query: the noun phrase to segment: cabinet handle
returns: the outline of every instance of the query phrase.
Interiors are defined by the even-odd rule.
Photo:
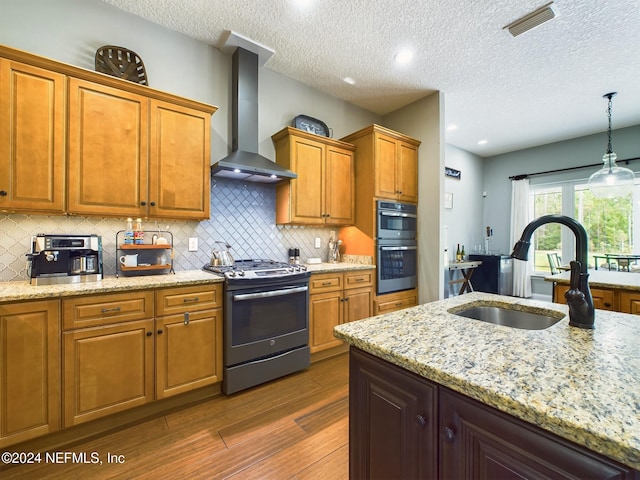
[[[421,414],[417,414],[416,416],[416,420],[417,424],[421,427],[425,427],[427,425],[427,421]]]
[[[188,325],[190,321],[190,316],[189,312],[185,312],[184,315],[184,325]]]
[[[183,299],[183,303],[197,302],[199,301],[199,297],[195,297],[193,298],[187,298]]]
[[[118,312],[122,309],[119,306],[114,308],[109,309],[103,308],[101,309],[101,313],[103,313]]]
[[[146,202],[145,201],[141,201],[141,205],[144,206],[146,206]]]
[[[323,286],[329,286],[333,284],[330,282],[324,282],[320,285]]]
[[[357,282],[361,282],[365,280],[364,278],[357,278],[353,281]]]
[[[146,333],[147,334],[145,335],[149,337],[153,335],[153,332],[150,331]]]
[[[150,206],[154,207],[155,205],[156,207],[156,202],[152,202],[154,201],[150,202]]]
[[[446,442],[451,443],[453,443],[455,439],[455,431],[453,427],[447,426],[443,428],[443,438]]]
[[[163,333],[163,331],[164,330],[160,329],[158,331],[157,329],[157,334],[159,335]]]
[[[611,307],[611,303],[605,302],[604,305],[606,307]]]
[[[0,190],[0,196],[7,196],[8,194],[8,192],[4,190]]]
[[[403,302],[397,302],[396,301],[395,306],[402,306],[403,304]]]

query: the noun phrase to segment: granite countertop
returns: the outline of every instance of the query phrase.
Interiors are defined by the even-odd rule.
[[[636,469],[640,469],[640,393],[639,318],[633,315],[597,310],[595,330],[584,330],[568,326],[567,305],[475,292],[335,327],[335,336],[352,345],[424,377],[556,434]],[[451,314],[448,310],[470,303],[487,303],[512,304],[563,313],[567,317],[545,330],[522,330],[469,319]]]
[[[35,286],[26,281],[0,282],[0,303],[18,301],[49,299],[76,296],[157,288],[186,286],[213,283],[222,283],[224,278],[201,270],[189,270],[187,271],[179,271],[174,274],[135,276],[106,276],[102,281],[74,284],[43,286],[45,285]],[[361,270],[375,268],[375,266],[343,262],[333,264],[327,263],[307,265],[308,269],[311,273],[323,273],[337,271]]]
[[[617,288],[623,288],[627,290],[635,290],[640,291],[640,273],[602,270],[597,270],[589,269],[589,285],[592,287]],[[558,274],[546,276],[544,281],[554,282],[569,285],[570,272],[569,271]]]

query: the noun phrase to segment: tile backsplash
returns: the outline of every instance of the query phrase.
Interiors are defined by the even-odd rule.
[[[151,234],[154,228],[167,229],[174,235],[175,271],[199,269],[209,261],[212,250],[222,246],[215,244],[216,240],[226,241],[232,246],[231,253],[235,259],[266,258],[282,261],[288,260],[288,248],[299,247],[302,261],[310,257],[319,257],[326,262],[328,251],[327,246],[331,231],[338,231],[337,227],[280,226],[275,224],[275,184],[243,182],[213,177],[211,189],[211,219],[199,222],[143,220],[143,228]],[[31,236],[37,233],[60,234],[96,234],[102,236],[103,248],[103,265],[106,276],[115,274],[116,250],[115,238],[117,232],[126,226],[126,218],[113,218],[6,214],[0,217],[0,281],[28,280],[25,254],[31,250]],[[198,237],[199,247],[197,252],[188,252],[188,241],[189,237]],[[315,238],[321,238],[321,249],[314,248]]]

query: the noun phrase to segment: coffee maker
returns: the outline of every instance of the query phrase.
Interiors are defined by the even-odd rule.
[[[84,235],[69,235],[39,234],[32,237],[32,251],[27,256],[30,263],[28,270],[31,285],[48,285],[93,282],[101,280],[103,275],[102,248],[102,241],[100,236],[92,234]]]

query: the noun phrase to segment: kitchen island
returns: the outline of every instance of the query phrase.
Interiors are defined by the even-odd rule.
[[[418,375],[430,388],[458,394],[503,413],[515,421],[533,426],[541,432],[582,447],[628,467],[640,470],[640,359],[637,354],[640,337],[635,316],[597,310],[595,330],[583,330],[568,326],[568,316],[545,330],[522,330],[469,319],[448,312],[469,304],[503,304],[568,314],[568,308],[563,305],[476,292],[336,327],[334,335],[352,345],[352,357],[361,351],[401,369]],[[440,424],[443,441],[453,443],[454,430]],[[420,414],[415,421],[432,425],[436,423]],[[637,472],[626,476],[606,478],[632,478]],[[357,445],[352,445],[355,454],[360,455]],[[358,435],[352,424],[352,439]],[[352,390],[354,402],[358,394]]]

